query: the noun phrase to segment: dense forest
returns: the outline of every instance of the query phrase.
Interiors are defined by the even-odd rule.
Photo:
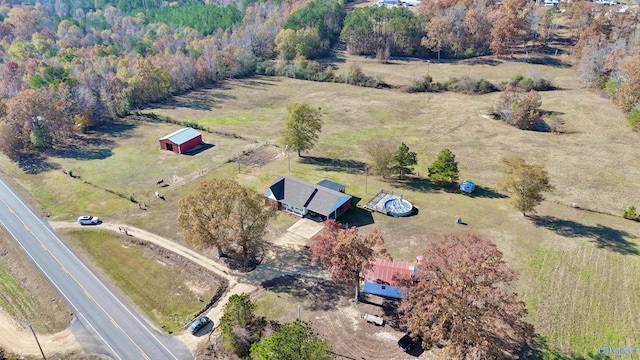
[[[521,51],[544,51],[560,25],[570,33],[575,46],[572,54],[577,71],[585,85],[600,89],[630,114],[630,122],[639,127],[640,71],[640,38],[637,9],[630,8],[625,12],[591,2],[577,1],[562,4],[563,11],[523,0],[468,0],[424,1],[417,9],[370,7],[348,10],[343,0],[281,1],[225,0],[213,1],[183,0],[170,3],[157,0],[32,0],[28,1],[5,1],[0,7],[0,150],[16,162],[24,155],[63,147],[76,133],[94,126],[111,122],[139,106],[231,77],[248,76],[265,69],[265,63],[277,59],[282,66],[304,66],[305,71],[320,75],[304,77],[322,81],[335,81],[320,64],[307,60],[329,56],[342,44],[349,53],[374,56],[384,61],[393,55],[435,58],[458,58],[488,55],[508,56]],[[354,74],[366,80],[355,68]]]

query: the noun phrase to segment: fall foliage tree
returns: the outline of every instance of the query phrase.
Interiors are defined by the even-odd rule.
[[[423,253],[424,262],[418,264],[417,279],[411,282],[407,294],[398,309],[401,321],[407,326],[410,334],[414,337],[421,336],[424,348],[428,349],[437,344],[446,346],[447,358],[466,359],[516,359],[518,351],[532,333],[534,328],[522,319],[526,313],[525,304],[517,298],[517,294],[510,292],[507,287],[516,279],[516,273],[506,265],[502,258],[502,254],[492,242],[473,234],[464,235],[447,235],[441,240],[429,245]]]
[[[371,169],[377,174],[385,178],[389,176],[392,172],[395,161],[394,157],[398,146],[392,141],[388,139],[375,139],[365,143],[365,150],[371,160]]]
[[[334,358],[330,351],[330,347],[326,340],[314,332],[309,322],[298,320],[282,325],[277,332],[255,343],[251,347],[251,358],[258,360],[295,360],[299,359],[314,360],[328,360]]]
[[[394,169],[399,175],[401,180],[405,174],[411,174],[413,171],[413,166],[417,164],[417,153],[410,151],[409,147],[404,143],[402,143],[399,148],[398,148],[394,157],[395,164],[394,165]]]
[[[358,301],[360,292],[360,280],[364,274],[371,266],[370,261],[375,257],[388,257],[386,249],[378,247],[384,243],[382,231],[375,230],[363,237],[355,226],[348,229],[343,230],[341,224],[333,220],[327,220],[321,233],[314,238],[310,250],[312,254],[312,262],[330,270],[331,276],[334,282],[355,286],[355,300]]]
[[[169,73],[164,69],[158,66],[153,65],[149,59],[143,58],[139,58],[136,65],[136,69],[137,75],[131,78],[130,83],[133,87],[133,101],[137,104],[141,104],[165,99],[169,95],[170,79]]]
[[[526,19],[531,7],[525,6],[526,0],[505,0],[502,4],[496,11],[494,15],[495,22],[491,32],[492,39],[490,45],[491,51],[496,55],[504,55],[517,43],[526,37],[529,28]]]
[[[553,190],[553,186],[550,183],[548,174],[543,165],[539,164],[527,164],[524,159],[516,156],[506,157],[501,160],[504,165],[502,170],[503,177],[499,185],[500,189],[511,193],[511,201],[516,210],[521,211],[525,216],[527,212],[535,212],[535,207],[544,200],[543,193]]]
[[[263,237],[269,220],[276,215],[272,209],[264,207],[262,196],[256,192],[239,184],[235,180],[225,179],[212,179],[203,181],[196,187],[195,191],[180,200],[179,205],[178,223],[182,228],[186,242],[200,248],[218,247],[234,253],[239,260],[245,261],[256,258],[262,253],[265,242]]]
[[[436,184],[443,184],[446,182],[452,182],[457,181],[459,177],[458,164],[453,153],[448,149],[441,150],[436,159],[428,169],[429,173],[429,179]]]
[[[300,156],[300,152],[310,150],[314,146],[318,139],[323,123],[321,119],[320,109],[313,109],[304,103],[295,103],[287,105],[288,116],[281,130],[282,140],[291,149],[298,152],[298,156]]]
[[[67,84],[60,84],[58,91],[43,88],[35,90],[30,89],[19,92],[16,96],[8,101],[5,114],[1,121],[3,130],[0,134],[0,148],[10,159],[18,159],[21,154],[33,150],[46,150],[55,145],[63,145],[73,134],[74,121],[72,116],[75,106]],[[12,147],[5,146],[5,142]]]
[[[626,112],[630,111],[640,100],[640,54],[626,58],[621,65],[621,75],[622,81],[617,91],[616,104],[622,108]]]
[[[328,46],[328,40],[322,40],[319,35],[317,29],[301,29],[297,30],[287,29],[283,29],[275,38],[276,50],[281,58],[288,61],[296,58],[305,59],[310,59],[318,57],[323,50]]]

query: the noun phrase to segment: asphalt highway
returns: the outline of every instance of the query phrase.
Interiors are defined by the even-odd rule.
[[[4,181],[0,178],[0,223],[16,241],[65,300],[81,323],[90,330],[94,338],[103,343],[108,355],[115,359],[129,360],[138,359],[154,360],[169,359],[192,359],[192,355],[186,346],[175,338],[171,338],[154,329],[149,323],[135,312],[101,281],[61,240],[47,223],[33,212],[12,190]]]

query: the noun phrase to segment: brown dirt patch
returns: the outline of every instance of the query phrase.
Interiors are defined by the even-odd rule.
[[[240,155],[231,161],[240,165],[253,168],[256,168],[264,166],[278,159],[286,156],[286,151],[278,146],[268,144],[270,145],[263,145],[255,149],[244,152]]]

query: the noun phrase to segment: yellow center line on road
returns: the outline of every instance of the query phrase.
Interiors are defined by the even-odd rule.
[[[122,328],[111,316],[89,293],[80,283],[66,268],[61,262],[44,244],[33,232],[21,218],[17,216],[15,212],[9,207],[5,200],[0,198],[0,201],[2,201],[10,212],[22,223],[24,227],[40,244],[43,249],[50,254],[51,257],[57,262],[64,272],[68,274],[71,279],[76,282],[76,284],[80,287],[87,297],[95,303],[109,319],[114,325],[117,328],[123,333],[140,352],[146,360],[152,360],[144,351]]]

